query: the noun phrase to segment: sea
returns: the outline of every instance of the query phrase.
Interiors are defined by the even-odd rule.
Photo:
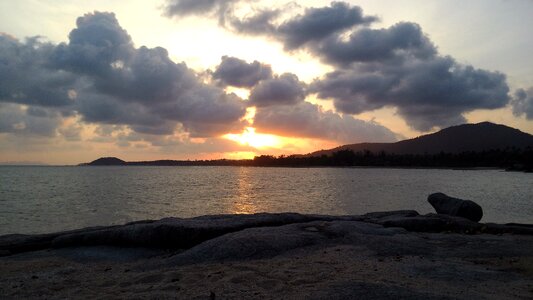
[[[101,167],[55,166],[0,166],[0,235],[16,233],[23,234],[45,233],[91,226],[121,224],[132,221],[170,217],[191,217],[210,214],[237,214],[265,212],[292,212],[316,214],[357,215],[369,212],[413,209],[422,214],[435,212],[427,201],[428,194],[442,192],[454,197],[473,200],[482,206],[484,213],[482,222],[509,223],[533,223],[533,174],[498,170],[405,169],[377,168],[279,168],[257,167],[167,167],[133,166],[123,167],[105,166]]]

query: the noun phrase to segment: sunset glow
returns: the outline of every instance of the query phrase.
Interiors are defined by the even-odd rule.
[[[222,137],[237,142],[242,145],[247,145],[258,149],[271,148],[276,148],[281,146],[281,139],[277,136],[269,134],[265,134],[257,133],[256,132],[255,128],[251,127],[247,127],[242,133],[238,134],[227,134]]]

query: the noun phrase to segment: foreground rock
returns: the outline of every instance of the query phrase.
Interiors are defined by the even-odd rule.
[[[481,206],[474,202],[470,200],[464,200],[448,196],[442,193],[435,193],[428,196],[428,201],[435,209],[438,214],[443,214],[465,218],[475,222],[479,222],[483,216],[483,212]]]
[[[0,237],[0,249],[6,256],[0,259],[0,299],[38,298],[158,298],[233,299],[237,298],[380,299],[472,299],[533,298],[533,226],[517,224],[482,224],[457,217],[435,214],[422,216],[414,211],[396,211],[365,214],[361,216],[327,216],[291,214],[222,215],[183,219],[172,218],[155,221],[136,222],[120,226],[90,228],[74,231],[39,236],[13,235]]]
[[[204,242],[226,234],[252,228],[279,226],[300,223],[307,223],[317,221],[357,221],[376,224],[385,227],[398,227],[414,232],[449,232],[474,234],[485,233],[497,234],[506,233],[533,235],[533,227],[529,225],[513,224],[482,224],[463,218],[440,214],[419,215],[416,211],[408,210],[401,211],[378,212],[357,216],[304,215],[295,213],[283,213],[273,214],[263,213],[248,215],[215,215],[184,219],[180,218],[167,218],[155,221],[151,220],[139,221],[116,226],[91,227],[82,229],[47,234],[27,235],[16,234],[0,236],[0,256],[6,256],[18,253],[56,248],[99,246],[126,247],[136,247],[162,249],[187,249]]]

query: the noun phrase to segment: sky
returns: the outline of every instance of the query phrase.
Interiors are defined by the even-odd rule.
[[[38,162],[50,164],[75,164],[106,156],[116,156],[125,160],[249,158],[264,154],[276,155],[302,153],[358,142],[392,142],[433,132],[452,125],[490,121],[533,133],[533,37],[529,30],[533,25],[533,0],[426,1],[422,0],[314,1],[202,0],[123,1],[113,0],[95,1],[21,0],[0,2],[0,162]]]

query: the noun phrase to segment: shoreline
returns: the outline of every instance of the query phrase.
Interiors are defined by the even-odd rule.
[[[289,298],[338,299],[358,297],[365,299],[409,298],[432,299],[459,298],[531,298],[533,292],[533,225],[478,223],[461,218],[434,214],[420,215],[414,210],[370,213],[358,216],[305,215],[293,213],[240,215],[216,215],[182,219],[170,218],[134,222],[123,225],[90,228],[40,235],[0,235],[0,274],[4,280],[0,283],[0,294],[4,299],[27,298],[128,298],[132,297],[217,299],[248,298]]]
[[[492,167],[422,167],[412,166],[414,167],[404,166],[270,166],[248,165],[175,165],[133,165],[0,165],[0,167],[77,167],[90,168],[97,167],[95,168],[108,167],[233,167],[238,168],[242,167],[247,168],[296,168],[296,169],[315,168],[319,169],[326,168],[371,169],[404,169],[437,170],[457,170],[459,171],[464,170],[468,171],[499,170],[509,172],[515,172],[530,173],[517,170],[507,170],[506,168]]]

